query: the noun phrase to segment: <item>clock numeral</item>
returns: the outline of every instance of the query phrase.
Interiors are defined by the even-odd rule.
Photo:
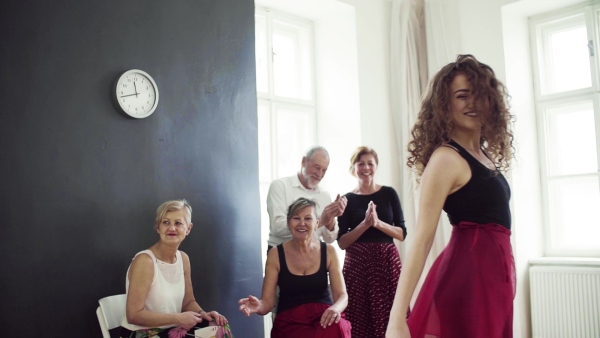
[[[123,83],[122,87],[125,88],[127,88],[127,84]]]

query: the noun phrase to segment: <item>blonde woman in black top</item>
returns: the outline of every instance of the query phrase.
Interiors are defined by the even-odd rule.
[[[350,337],[350,324],[344,317],[343,312],[347,305],[348,298],[337,254],[331,245],[318,241],[313,235],[318,223],[315,212],[317,203],[309,199],[299,198],[288,207],[287,224],[293,238],[273,248],[268,253],[261,298],[259,299],[251,295],[247,298],[239,299],[240,311],[247,316],[254,314],[265,315],[273,310],[277,286],[280,290],[277,312],[271,333],[271,338],[309,338],[313,337],[332,338],[341,338]],[[328,286],[328,275],[331,285],[332,299]]]

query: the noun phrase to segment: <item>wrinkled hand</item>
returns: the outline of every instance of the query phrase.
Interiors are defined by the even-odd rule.
[[[409,338],[411,337],[410,332],[406,323],[406,321],[402,320],[390,320],[386,331],[385,338]]]
[[[334,203],[337,202],[338,206],[338,212],[335,217],[340,216],[344,213],[344,212],[348,202],[346,197],[345,196],[341,196],[338,194]]]
[[[178,318],[179,326],[186,330],[186,331],[191,329],[191,328],[195,326],[202,321],[202,317],[199,313],[192,311],[187,311],[182,313],[178,314]]]
[[[342,314],[335,309],[336,308],[330,307],[329,308],[325,310],[321,318],[320,323],[323,328],[330,326],[334,323],[339,323]]]
[[[224,316],[220,314],[216,311],[212,311],[208,312],[202,312],[202,318],[208,320],[208,321],[212,321],[214,320],[218,326],[222,326],[228,323],[228,321]]]
[[[331,223],[334,217],[342,216],[347,205],[347,198],[338,194],[335,200],[324,208],[321,214],[319,226],[325,226]]]
[[[258,309],[260,305],[260,300],[253,296],[251,295],[247,298],[243,298],[238,301],[238,304],[240,304],[239,309],[244,315],[249,316],[254,313],[258,312]]]

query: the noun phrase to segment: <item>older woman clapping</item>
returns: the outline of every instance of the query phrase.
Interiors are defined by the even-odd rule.
[[[403,241],[406,236],[406,230],[400,200],[394,188],[374,183],[378,165],[378,155],[373,149],[363,146],[356,149],[350,160],[350,173],[357,178],[357,188],[345,195],[348,203],[344,213],[338,219],[340,230],[338,234],[338,244],[346,253],[343,271],[349,295],[349,304],[347,310],[347,317],[352,323],[352,332],[355,337],[368,337],[381,338],[385,336],[395,292],[402,267],[399,254],[393,239]]]
[[[254,313],[264,315],[270,312],[274,307],[277,285],[280,289],[280,292],[276,316],[271,333],[272,338],[289,338],[332,337],[341,338],[350,337],[351,326],[342,313],[347,305],[348,299],[339,261],[334,248],[330,245],[316,240],[313,235],[318,223],[315,213],[316,203],[310,199],[300,198],[289,206],[287,218],[288,227],[292,235],[292,239],[271,249],[268,254],[261,299],[251,296],[239,300],[241,312],[248,316]],[[328,273],[333,295],[333,303],[328,286]]]

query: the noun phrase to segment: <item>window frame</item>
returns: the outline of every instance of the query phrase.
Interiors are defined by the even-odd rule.
[[[259,186],[261,193],[261,242],[263,263],[266,259],[266,254],[269,226],[269,219],[266,207],[266,199],[271,182],[280,177],[293,175],[297,172],[280,172],[278,164],[281,156],[278,152],[279,142],[277,138],[278,115],[279,109],[289,109],[304,115],[308,118],[309,130],[304,131],[309,134],[307,148],[316,143],[317,135],[317,110],[318,104],[316,95],[317,89],[315,55],[315,37],[314,23],[309,20],[257,5],[255,9],[255,16],[265,16],[266,28],[267,68],[268,73],[267,80],[268,92],[262,92],[257,89],[257,109],[260,113],[261,107],[268,107],[269,133],[269,155],[270,175],[269,179],[263,179],[263,175],[259,174]],[[307,29],[309,36],[308,46],[310,50],[310,75],[311,91],[309,99],[292,98],[276,95],[275,89],[273,48],[273,21],[281,21]],[[302,153],[290,155],[297,157],[297,169],[300,169]],[[259,143],[259,172],[261,168],[260,164],[264,163],[260,153],[261,146]],[[259,120],[259,134],[262,122]],[[301,153],[308,149],[300,149]]]
[[[591,101],[594,109],[594,119],[596,142],[597,168],[600,168],[600,106],[599,74],[600,32],[599,26],[600,22],[600,1],[593,1],[531,17],[529,21],[529,27],[531,51],[531,62],[533,71],[535,104],[537,127],[538,151],[540,163],[540,178],[542,205],[542,212],[544,240],[544,256],[560,257],[565,256],[577,256],[596,257],[600,256],[600,247],[595,250],[578,250],[574,248],[565,249],[555,245],[550,210],[550,185],[552,180],[571,177],[596,175],[600,183],[600,169],[593,172],[578,174],[558,174],[550,175],[549,161],[548,157],[550,152],[546,140],[548,136],[546,113],[546,109],[550,107],[557,107],[564,104],[586,101]],[[539,60],[543,55],[544,48],[542,39],[538,38],[540,31],[540,25],[551,25],[551,21],[567,19],[578,14],[583,14],[587,31],[588,41],[593,41],[593,54],[588,53],[590,60],[591,86],[584,88],[555,93],[543,94],[542,89]],[[556,23],[557,27],[564,23]],[[598,188],[600,194],[600,184]]]
[[[309,31],[310,41],[310,51],[311,67],[310,71],[311,83],[311,98],[307,100],[275,95],[274,72],[273,59],[267,60],[268,80],[268,93],[257,91],[257,100],[258,105],[264,104],[269,107],[270,123],[270,149],[271,177],[269,181],[260,181],[260,184],[268,184],[275,179],[290,173],[279,173],[277,167],[277,159],[279,156],[277,150],[277,136],[276,132],[277,122],[277,107],[296,107],[298,111],[303,110],[309,118],[311,127],[309,131],[311,144],[315,144],[317,133],[317,121],[316,117],[317,113],[316,84],[315,47],[314,26],[312,21],[261,6],[255,6],[255,15],[262,15],[266,17],[267,45],[267,53],[272,52],[273,48],[272,40],[273,34],[272,22],[275,20],[285,21],[298,26],[302,26]]]
[[[307,100],[302,99],[298,99],[275,95],[274,84],[274,73],[273,58],[268,63],[268,93],[261,92],[257,90],[257,98],[277,102],[282,102],[308,106],[316,108],[316,84],[315,47],[314,25],[312,21],[260,6],[255,6],[255,14],[264,15],[267,19],[267,50],[273,51],[272,38],[273,34],[272,21],[277,20],[285,21],[298,26],[304,26],[309,32],[311,42],[309,45],[310,49],[310,59],[311,65],[310,76],[312,85],[311,94],[311,99]]]

